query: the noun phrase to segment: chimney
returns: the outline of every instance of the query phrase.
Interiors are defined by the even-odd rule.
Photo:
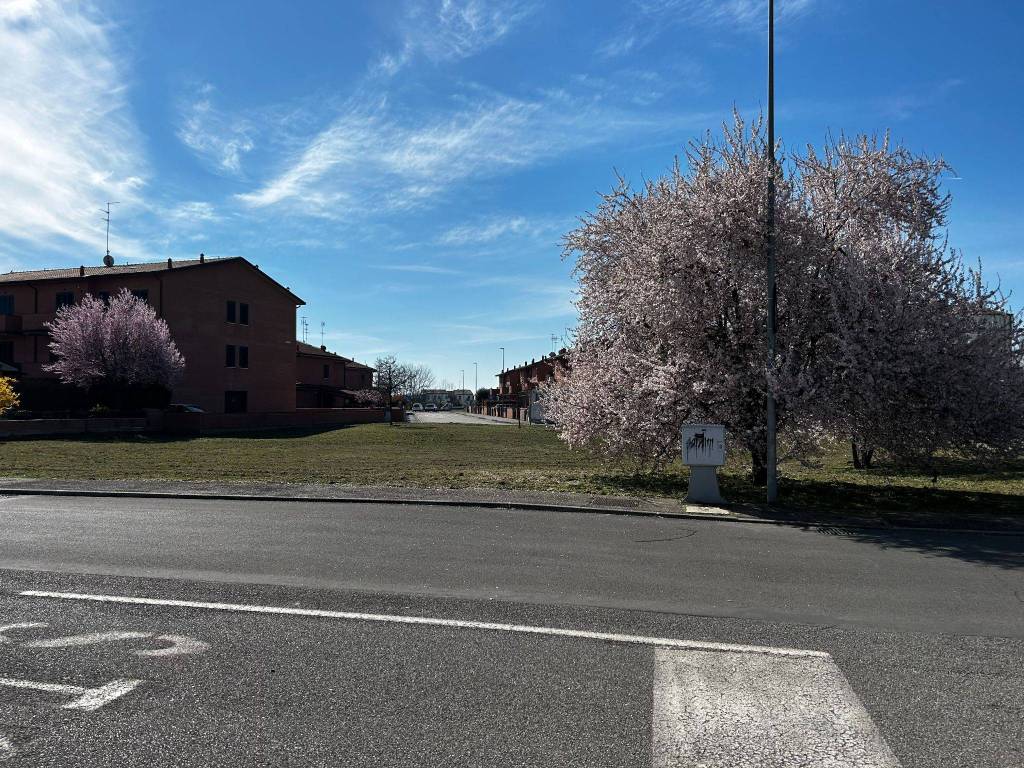
[[[83,264],[81,267],[80,265],[80,277],[84,277],[85,275],[85,269]]]
[[[326,352],[327,350],[326,346],[325,345],[321,345],[320,347],[322,351]]]
[[[167,266],[168,270],[173,268],[173,263],[171,258],[167,258]]]
[[[201,252],[199,255],[199,260],[200,264],[205,263],[205,254]]]

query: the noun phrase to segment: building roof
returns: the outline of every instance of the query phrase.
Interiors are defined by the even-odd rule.
[[[325,346],[318,347],[301,341],[296,341],[297,353],[303,355],[336,360],[345,363],[346,367],[354,369],[363,369],[371,371],[375,371],[376,369],[348,358],[327,350]]]
[[[186,269],[205,267],[232,262],[241,262],[255,270],[293,298],[297,305],[305,305],[304,301],[282,285],[244,258],[235,256],[231,257],[176,260],[170,259],[158,262],[121,264],[110,266],[87,266],[15,272],[0,273],[0,284],[35,282],[51,280],[69,280],[96,277],[173,272]]]
[[[563,366],[565,365],[566,351],[563,347],[558,353],[552,353],[539,359],[536,359],[518,366],[508,368],[500,372],[497,376],[507,375],[518,371],[531,369],[539,365],[555,365],[556,363]]]

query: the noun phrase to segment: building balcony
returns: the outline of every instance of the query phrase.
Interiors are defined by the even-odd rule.
[[[47,329],[45,328],[45,324],[53,321],[55,317],[55,313],[38,313],[36,314],[26,314],[21,317],[22,332],[26,333],[41,334],[47,333]]]
[[[16,334],[22,332],[22,315],[0,315],[0,334]]]

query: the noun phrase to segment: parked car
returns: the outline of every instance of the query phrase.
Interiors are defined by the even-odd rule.
[[[416,411],[421,411],[423,410],[423,406],[422,404],[417,402],[412,404],[411,410]]]
[[[166,407],[165,412],[170,413],[205,413],[204,409],[194,404],[172,403]]]
[[[432,403],[425,405],[425,410],[430,411],[437,411],[438,409],[436,404]]]

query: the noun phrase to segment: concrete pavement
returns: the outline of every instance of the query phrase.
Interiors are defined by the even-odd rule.
[[[707,764],[796,765],[797,756],[770,751],[823,713],[849,713],[812,728],[811,736],[840,723],[843,736],[829,739],[816,764],[845,765],[830,749],[853,733],[862,765],[886,765],[887,749],[904,766],[1019,766],[1024,755],[1024,610],[1020,538],[920,535],[887,540],[835,532],[652,519],[442,508],[18,497],[0,500],[0,624],[22,626],[0,632],[0,678],[63,687],[64,691],[0,685],[0,734],[24,765],[686,765],[704,730],[693,731],[695,713],[712,711],[711,727],[737,719],[767,726],[758,704],[800,690],[826,703],[795,714],[787,733],[755,751],[762,762],[735,762],[754,738],[716,739],[718,757],[704,749]],[[745,655],[718,671],[713,663],[660,658],[656,647],[570,636],[526,634],[459,624],[481,622],[827,652],[836,673],[774,665],[750,675]],[[78,688],[90,690],[118,680],[139,683],[93,711],[65,708]],[[422,625],[319,616],[303,610],[439,618],[449,623]],[[26,590],[150,598],[151,603],[110,603],[25,595]],[[181,601],[267,607],[292,613],[245,612],[183,605]],[[205,650],[154,656],[146,652],[186,647],[185,637]]]

